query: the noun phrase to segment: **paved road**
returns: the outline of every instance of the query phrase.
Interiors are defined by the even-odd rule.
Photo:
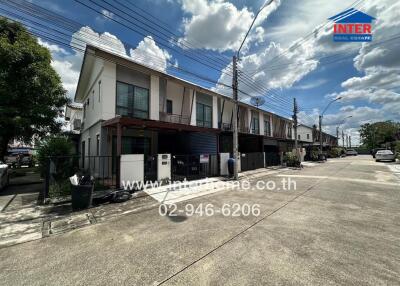
[[[400,180],[384,163],[375,163],[370,156],[359,156],[352,158],[337,159],[321,165],[258,178],[249,178],[254,184],[257,179],[272,180],[278,185],[283,177],[296,180],[297,190],[272,190],[222,191],[209,196],[200,197],[176,206],[182,210],[188,202],[195,205],[212,203],[215,210],[220,210],[224,203],[259,204],[261,211],[259,216],[226,217],[219,213],[209,217],[196,215],[192,216],[161,217],[156,208],[137,214],[127,215],[105,222],[57,236],[0,249],[1,285],[233,285],[400,285]]]

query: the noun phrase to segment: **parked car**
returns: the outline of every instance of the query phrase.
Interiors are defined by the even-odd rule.
[[[19,158],[18,160],[18,154],[14,153],[12,153],[5,156],[5,162],[10,168],[14,168],[18,167],[19,163],[18,165]]]
[[[373,157],[374,159],[376,154],[376,153],[381,150],[387,150],[384,148],[374,148],[376,149],[372,149],[371,154]]]
[[[357,156],[358,154],[356,150],[352,149],[347,149],[346,152],[346,156]]]
[[[8,169],[9,169],[8,165],[0,161],[0,190],[1,190],[6,187],[9,183],[9,176]]]
[[[383,161],[390,161],[395,162],[396,160],[396,155],[390,150],[380,150],[375,154],[375,158],[376,162]]]

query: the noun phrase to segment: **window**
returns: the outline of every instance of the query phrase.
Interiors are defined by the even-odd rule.
[[[84,168],[85,162],[85,141],[82,141],[81,146],[81,150],[82,164],[82,168]]]
[[[307,139],[310,139],[310,134],[307,134]]]
[[[287,133],[288,138],[292,138],[292,127],[290,127],[292,126],[288,127],[288,135]]]
[[[99,151],[100,145],[100,137],[98,133],[96,136],[96,154],[98,157],[99,153],[100,149]]]
[[[88,151],[87,155],[90,156],[91,155],[90,151],[91,153],[91,138],[88,138],[88,149],[87,147]]]
[[[166,103],[166,112],[169,114],[173,114],[173,104],[172,100],[167,100]]]
[[[212,107],[201,103],[197,103],[196,106],[196,112],[197,126],[211,128],[212,126]]]
[[[98,83],[98,102],[102,101],[101,100],[101,79]]]
[[[298,140],[300,140],[301,139],[301,135],[299,134],[298,136]]]
[[[140,118],[149,118],[149,93],[148,89],[142,88],[128,84],[117,82],[117,95],[116,110],[116,114],[126,116]]]
[[[271,129],[270,120],[268,119],[264,121],[264,135],[269,136],[271,136]]]
[[[252,132],[250,133],[255,134],[259,134],[259,118],[255,117],[253,117],[252,120],[251,130]]]

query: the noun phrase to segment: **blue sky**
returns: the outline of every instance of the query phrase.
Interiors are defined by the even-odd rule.
[[[239,67],[243,74],[238,87],[248,95],[241,94],[241,98],[248,101],[250,96],[264,96],[267,102],[264,108],[285,116],[290,115],[292,109],[291,102],[295,96],[301,109],[300,121],[309,125],[314,124],[321,110],[335,97],[342,96],[342,100],[332,105],[324,116],[325,130],[335,135],[336,126],[344,117],[353,116],[342,125],[346,132],[354,137],[353,142],[357,142],[357,130],[360,124],[377,120],[400,120],[400,99],[399,94],[400,60],[397,54],[400,46],[396,40],[384,42],[397,36],[400,24],[395,12],[400,8],[400,4],[393,1],[366,0],[362,1],[274,0],[259,16],[242,50]],[[197,0],[149,0],[145,1],[99,0],[62,1],[32,0],[33,3],[76,22],[69,31],[65,41],[73,45],[88,42],[92,44],[107,43],[113,50],[167,72],[229,95],[230,89],[194,78],[181,70],[188,71],[226,85],[231,85],[230,59],[239,46],[256,12],[264,4],[264,0],[247,1]],[[372,44],[354,43],[335,43],[332,39],[332,25],[326,19],[350,7],[354,7],[377,18],[373,25],[373,40]],[[82,57],[79,52],[48,38],[40,37],[40,43],[50,48],[54,59],[53,66],[59,72],[70,97],[74,95]],[[207,65],[191,60],[190,57],[198,59]],[[134,23],[133,16],[142,21]],[[0,8],[10,9],[0,3]],[[134,27],[139,33],[125,26]],[[77,2],[85,3],[89,8]],[[134,14],[129,8],[139,14]]]

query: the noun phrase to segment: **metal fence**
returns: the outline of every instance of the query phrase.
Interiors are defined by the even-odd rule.
[[[219,176],[219,156],[216,154],[204,154],[202,155],[173,155],[172,160],[171,177],[172,181],[194,180],[208,177]]]
[[[242,153],[240,158],[241,164],[241,171],[245,171],[252,170],[265,167],[264,166],[264,153],[262,152],[256,152],[252,153]]]
[[[92,175],[95,179],[95,188],[96,190],[119,187],[120,165],[120,156],[77,156],[66,156],[48,157],[45,169],[45,184],[43,192],[41,196],[43,200],[50,198],[58,198],[70,196],[71,191],[71,186],[69,178],[75,174],[86,175]]]
[[[266,167],[271,166],[277,166],[281,164],[280,160],[280,156],[279,153],[275,152],[266,152],[265,155],[265,165]]]

